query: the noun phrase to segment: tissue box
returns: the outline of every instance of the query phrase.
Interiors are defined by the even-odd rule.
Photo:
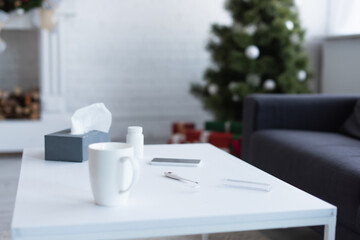
[[[78,135],[72,135],[70,129],[65,130],[45,135],[45,160],[65,161],[76,162],[82,162],[88,160],[88,145],[99,142],[110,142],[110,133],[107,133],[99,131],[91,131],[87,133]]]

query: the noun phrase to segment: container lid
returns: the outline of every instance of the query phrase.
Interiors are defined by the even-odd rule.
[[[142,134],[143,130],[144,129],[140,126],[129,126],[128,129],[128,133],[133,133]]]

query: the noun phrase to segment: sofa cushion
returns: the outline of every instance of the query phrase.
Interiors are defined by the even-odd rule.
[[[356,138],[360,139],[360,99],[359,99],[356,104],[353,111],[349,117],[342,126],[341,129],[342,132]]]
[[[338,219],[345,226],[360,234],[360,142],[359,140],[336,133],[294,130],[260,130],[251,135],[250,143],[249,156],[253,164],[267,172],[338,207]]]

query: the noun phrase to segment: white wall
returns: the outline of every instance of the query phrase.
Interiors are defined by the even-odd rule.
[[[309,86],[314,92],[320,91],[321,72],[322,62],[322,44],[324,40],[327,35],[328,28],[327,24],[328,12],[328,8],[329,0],[302,0],[299,6],[299,13],[302,27],[306,29],[306,41],[305,46],[310,59],[310,67],[314,74],[312,81],[310,81]]]
[[[229,22],[229,17],[223,9],[223,0],[151,0],[110,0],[105,3],[101,1],[94,1],[78,0],[76,15],[71,24],[67,41],[67,109],[71,111],[94,102],[104,102],[113,115],[112,135],[114,139],[124,140],[127,126],[136,124],[144,126],[145,138],[153,142],[166,142],[170,135],[171,123],[177,121],[195,121],[198,127],[202,127],[204,120],[211,117],[202,111],[201,103],[189,93],[191,83],[202,81],[204,70],[209,62],[209,55],[205,49],[211,23],[215,22],[224,23]]]

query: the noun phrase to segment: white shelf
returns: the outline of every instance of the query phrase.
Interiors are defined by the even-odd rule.
[[[34,13],[34,11],[30,11],[22,15],[18,15],[18,14],[14,12],[10,14],[9,15],[9,19],[4,26],[3,30],[30,30],[35,29],[35,27],[32,22],[32,18]]]

